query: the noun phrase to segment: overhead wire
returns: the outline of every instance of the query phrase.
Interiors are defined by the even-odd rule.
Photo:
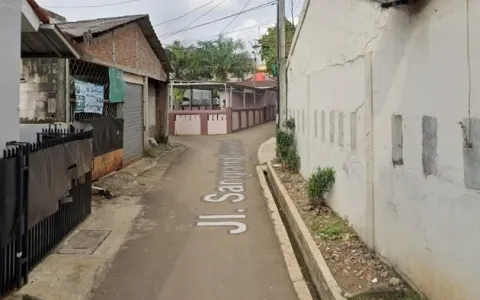
[[[224,17],[207,22],[197,25],[189,27],[186,27],[180,30],[175,31],[171,33],[166,33],[162,35],[163,38],[167,38],[165,36],[171,37],[174,33],[175,34],[188,31],[202,27],[215,23],[234,17],[238,15],[265,8],[273,5],[277,3],[275,1],[271,1],[251,8],[243,11],[244,12],[232,14]]]
[[[166,36],[162,36],[162,38],[168,38],[181,32],[182,32],[197,21],[199,20],[211,12],[226,1],[227,0],[223,0],[220,2],[212,8],[191,22],[187,25],[181,28],[181,29],[170,34],[166,34]]]
[[[208,2],[191,10],[184,14],[174,18],[168,20],[157,24],[152,27],[157,27],[164,24],[178,20],[185,17],[198,10],[216,1],[217,0],[212,0]]]
[[[274,25],[276,24],[276,20],[269,20],[271,21],[263,22],[263,23],[247,27],[233,30],[225,32],[222,34],[227,35],[233,33],[241,32],[246,31],[246,32],[241,34],[241,35],[245,35],[246,33],[247,32],[252,31],[256,29],[261,27]],[[211,40],[219,36],[220,35],[214,34],[216,35],[207,36],[202,38],[194,39],[187,39],[182,41],[185,41],[195,42],[198,41],[206,41]],[[299,17],[298,13],[295,17]]]
[[[93,5],[73,6],[42,6],[46,8],[61,9],[74,9],[89,8],[93,8],[104,7],[120,5],[130,3],[138,2],[140,0],[126,0],[128,1],[123,1],[111,3],[101,4]]]
[[[219,36],[235,21],[238,17],[240,15],[236,15],[222,30],[218,35]],[[247,0],[244,6],[241,10],[240,13],[242,13],[244,11],[251,1],[252,0]]]
[[[299,1],[297,5],[295,7],[294,11],[296,11],[297,10],[301,3],[303,3],[303,1],[301,0],[297,0]]]
[[[275,20],[271,20],[273,21],[266,22],[252,26],[247,27],[239,29],[229,31],[222,33],[225,35],[227,35],[233,33],[247,31],[252,31],[258,28],[275,24],[276,21]],[[197,39],[190,39],[186,41],[204,41],[213,39],[219,36],[220,35],[217,34],[213,35]]]

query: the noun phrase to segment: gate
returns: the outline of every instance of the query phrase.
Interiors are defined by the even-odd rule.
[[[46,174],[56,168],[49,168],[45,161],[40,164],[31,161],[38,154],[47,155],[54,155],[55,160],[63,160],[57,154],[62,153],[60,149],[65,149],[65,153],[71,153],[81,141],[91,142],[92,131],[76,132],[55,129],[46,131],[39,135],[39,142],[32,144],[20,144],[8,145],[9,149],[3,151],[3,158],[0,158],[0,297],[28,282],[28,274],[64,237],[91,213],[91,169],[86,170],[83,174],[82,168],[67,166],[65,173],[55,174]],[[68,197],[57,197],[53,195],[51,200],[28,194],[33,188],[31,174],[38,172],[38,167],[43,168],[42,174],[68,181]],[[58,204],[56,211],[46,216],[35,211],[32,199]],[[40,192],[41,195],[48,195],[51,191],[50,180],[43,181],[36,177],[37,185],[39,179],[44,193]],[[86,154],[83,158],[74,158],[76,166],[81,160],[92,160]],[[73,169],[77,170],[78,174],[71,175]],[[32,215],[42,217],[35,220]]]

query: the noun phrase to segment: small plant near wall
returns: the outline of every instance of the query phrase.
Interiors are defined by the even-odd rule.
[[[276,152],[277,156],[283,163],[288,155],[289,149],[293,147],[294,143],[294,135],[290,132],[281,129],[277,131],[276,136]]]
[[[288,149],[288,152],[285,160],[285,164],[289,171],[296,173],[298,173],[300,170],[300,159],[299,155],[298,155],[295,147],[292,147]]]
[[[294,118],[290,118],[290,119],[285,121],[283,125],[285,128],[292,132],[296,131],[295,130],[295,120]]]
[[[280,160],[284,167],[284,169],[287,169],[292,172],[297,173],[300,168],[300,158],[296,150],[295,137],[295,120],[292,118],[283,123],[283,128],[278,130],[276,134],[276,150],[277,158]]]
[[[325,196],[331,189],[335,181],[335,172],[332,168],[328,167],[323,169],[319,167],[310,177],[307,182],[307,193],[310,203],[313,208],[319,207],[324,204]]]

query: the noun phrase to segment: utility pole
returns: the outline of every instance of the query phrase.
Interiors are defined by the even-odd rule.
[[[256,43],[252,45],[253,50],[252,52],[254,56],[254,78],[254,92],[253,96],[254,100],[254,106],[256,106],[256,93],[257,93],[256,89],[257,85],[256,87],[257,67],[257,49],[261,47],[260,46],[258,43],[258,40],[254,40],[255,42]]]
[[[287,104],[287,93],[286,86],[287,88],[286,73],[286,59],[285,18],[285,0],[278,0],[277,13],[277,23],[278,41],[277,45],[278,49],[278,79],[279,99],[277,107],[278,112],[277,124],[277,128],[286,120]]]
[[[294,12],[294,0],[291,0],[291,13],[292,21],[292,25],[295,26],[295,22],[294,17],[295,19]]]

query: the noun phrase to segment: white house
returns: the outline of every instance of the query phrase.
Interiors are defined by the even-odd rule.
[[[353,0],[306,0],[288,60],[288,115],[295,118],[302,174],[306,177],[319,166],[333,166],[337,174],[335,188],[327,200],[330,206],[349,221],[365,241],[431,299],[462,300],[480,299],[480,256],[477,248],[480,244],[480,107],[480,17],[480,0],[409,0],[409,4],[386,7],[380,3],[393,1]]]
[[[66,57],[79,58],[78,54],[55,25],[49,24],[49,18],[34,0],[1,0],[0,5],[0,39],[2,42],[2,49],[0,59],[0,89],[2,92],[2,109],[0,109],[0,118],[1,122],[0,131],[0,149],[4,149],[6,141],[19,141],[19,114],[20,68],[21,57]]]

